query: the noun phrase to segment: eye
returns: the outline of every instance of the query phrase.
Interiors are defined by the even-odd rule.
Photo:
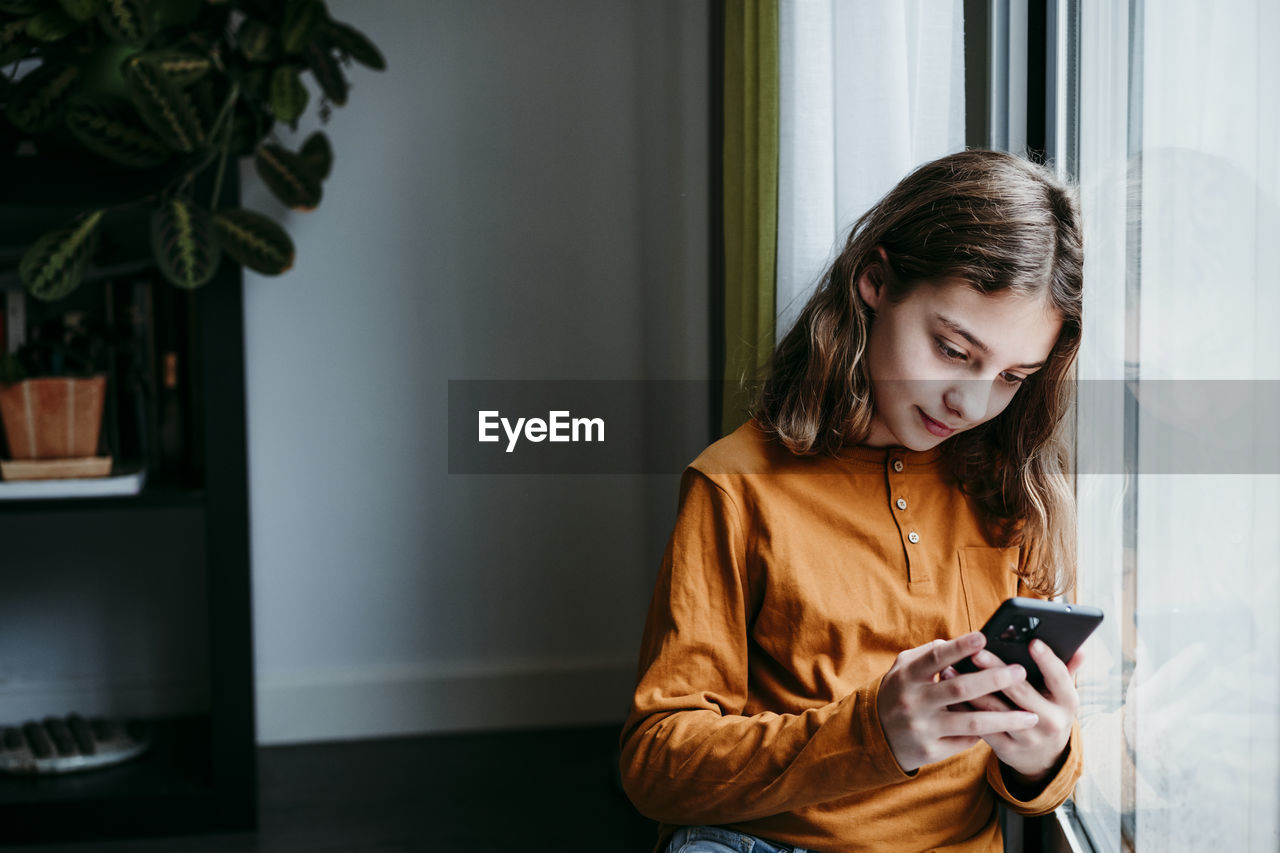
[[[938,338],[935,342],[940,353],[945,357],[952,360],[964,361],[967,357],[964,353],[951,347],[945,340]]]
[[[1001,379],[1007,384],[1015,387],[1023,383],[1027,377],[1020,376],[1006,372],[1006,373],[1001,374]]]

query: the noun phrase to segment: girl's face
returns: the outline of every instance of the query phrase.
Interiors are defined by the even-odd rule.
[[[904,301],[892,303],[876,277],[865,273],[858,280],[859,292],[876,316],[872,319],[866,357],[873,388],[874,411],[871,430],[863,444],[874,447],[901,446],[914,450],[928,450],[957,433],[979,425],[999,415],[1012,400],[1021,381],[1043,367],[1062,327],[1062,318],[1046,299],[1002,293],[984,295],[957,278],[919,283]]]

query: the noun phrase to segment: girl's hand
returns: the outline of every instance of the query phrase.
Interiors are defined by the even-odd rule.
[[[1039,691],[1025,680],[1003,689],[1004,695],[1018,707],[1037,716],[1039,722],[1033,727],[1021,730],[989,733],[983,736],[1001,762],[1016,774],[1014,781],[1022,786],[1034,787],[1049,777],[1063,755],[1079,705],[1074,677],[1083,661],[1083,652],[1077,651],[1065,665],[1043,641],[1033,639],[1028,649],[1044,677],[1045,691]],[[968,701],[971,708],[991,713],[1011,710],[1009,705],[999,697],[989,695]],[[999,672],[1006,668],[1002,661],[989,651],[984,650],[974,655],[974,661],[983,672]]]
[[[998,661],[974,673],[959,675],[943,680],[940,675],[953,664],[979,651],[986,642],[981,632],[972,632],[952,640],[940,640],[900,653],[881,683],[877,699],[877,709],[882,728],[894,756],[905,771],[911,772],[926,764],[944,759],[973,746],[981,739],[1022,734],[1038,725],[1036,714],[1002,708],[970,710],[962,707],[952,710],[948,706],[963,706],[999,691],[1025,687],[1025,670],[1019,665],[1006,666]],[[1021,756],[1021,746],[1015,750],[1020,766],[1030,766]]]

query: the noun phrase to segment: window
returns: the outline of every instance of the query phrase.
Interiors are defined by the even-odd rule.
[[[1081,575],[1078,598],[1108,612],[1081,675],[1081,723],[1089,761],[1074,800],[1082,825],[1097,850],[1275,850],[1280,836],[1280,555],[1280,304],[1280,114],[1273,96],[1280,87],[1280,6],[1268,0],[1170,4],[1132,2],[1071,4],[1078,29],[1078,97],[1072,105],[1080,132],[1076,157],[1086,228],[1086,326],[1080,361],[1078,480]]]

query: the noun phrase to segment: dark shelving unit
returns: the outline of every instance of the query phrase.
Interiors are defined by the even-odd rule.
[[[208,656],[208,712],[150,719],[152,746],[143,756],[113,767],[56,776],[34,777],[0,774],[0,844],[255,829],[257,822],[256,747],[254,709],[241,274],[239,267],[224,259],[214,280],[191,295],[193,322],[186,352],[192,389],[191,469],[178,477],[151,477],[139,495],[0,501],[0,582],[17,567],[5,565],[5,543],[21,536],[34,518],[72,521],[76,515],[91,515],[111,525],[127,514],[129,523],[164,523],[175,512],[194,515],[203,532],[202,541],[191,544],[203,564]],[[135,187],[156,176],[109,174],[42,158],[0,159],[0,178],[6,189],[0,197],[0,242],[11,248],[30,238],[28,222],[52,223],[81,206],[111,204],[132,196]],[[105,273],[140,270],[138,260],[109,259],[101,265]],[[239,178],[231,167],[223,186],[223,204],[234,204]]]

